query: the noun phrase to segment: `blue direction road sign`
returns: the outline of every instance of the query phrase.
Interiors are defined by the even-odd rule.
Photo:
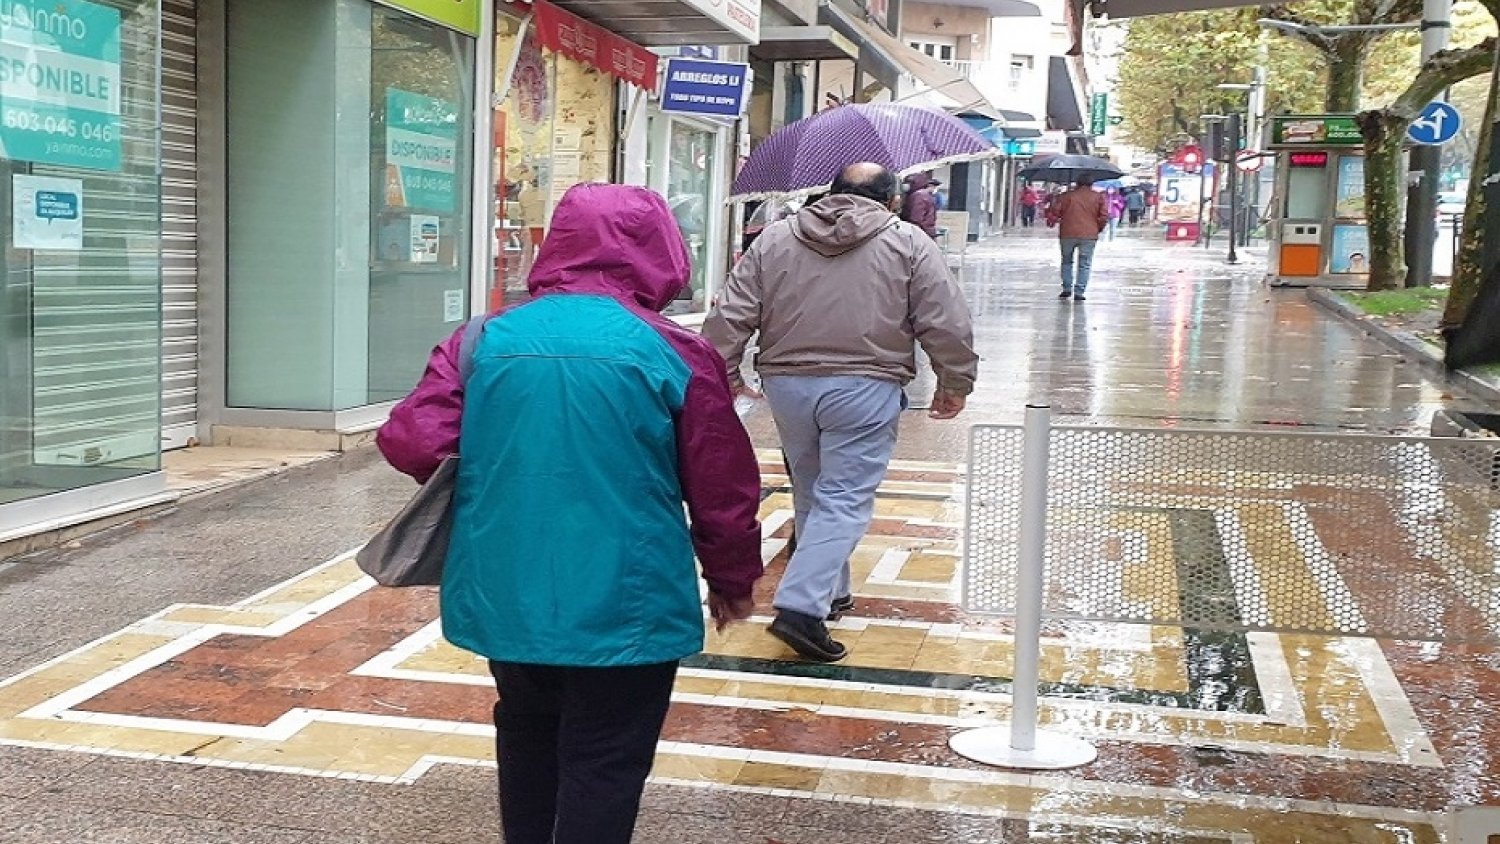
[[[1411,123],[1407,131],[1408,138],[1417,144],[1430,145],[1438,145],[1443,144],[1454,138],[1461,128],[1461,117],[1456,108],[1446,102],[1436,101],[1429,104],[1418,118]]]

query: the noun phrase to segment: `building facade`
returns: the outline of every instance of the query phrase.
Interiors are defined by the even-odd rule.
[[[668,113],[656,100],[658,65],[685,51],[717,50],[724,61],[743,62],[761,27],[759,0],[686,0],[657,4],[652,19],[615,16],[606,3],[416,0],[13,0],[0,15],[0,43],[28,57],[25,74],[0,80],[0,155],[10,214],[0,309],[0,547],[11,540],[172,500],[161,469],[163,452],[182,447],[244,444],[333,449],[364,439],[418,379],[428,350],[472,314],[525,297],[524,275],[562,194],[579,181],[647,184],[667,195],[694,255],[694,287],[671,311],[689,322],[703,313],[730,257],[731,223],[723,201],[746,121]]]

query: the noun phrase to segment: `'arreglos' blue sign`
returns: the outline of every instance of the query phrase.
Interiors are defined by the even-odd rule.
[[[750,76],[749,68],[747,64],[670,57],[667,62],[659,106],[665,111],[732,118],[742,116],[745,107]]]

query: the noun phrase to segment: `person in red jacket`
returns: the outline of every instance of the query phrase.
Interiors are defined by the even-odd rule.
[[[1095,179],[1086,173],[1077,177],[1074,187],[1057,198],[1052,209],[1058,220],[1061,263],[1062,292],[1059,298],[1086,301],[1085,292],[1089,282],[1093,255],[1101,232],[1107,227],[1110,217],[1108,201],[1105,195],[1092,189]],[[1073,266],[1075,253],[1077,257],[1077,272],[1075,281]]]
[[[938,205],[935,189],[942,183],[932,178],[931,173],[918,173],[906,178],[907,192],[902,205],[901,219],[918,227],[930,237],[936,239],[939,233],[937,223]]]

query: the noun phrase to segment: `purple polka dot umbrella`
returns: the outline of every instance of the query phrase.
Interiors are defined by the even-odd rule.
[[[996,157],[1003,153],[963,121],[939,110],[900,104],[861,104],[835,107],[786,126],[765,139],[750,156],[733,183],[731,202],[810,194],[827,188],[846,166],[861,162],[877,162],[901,176],[953,163]]]

